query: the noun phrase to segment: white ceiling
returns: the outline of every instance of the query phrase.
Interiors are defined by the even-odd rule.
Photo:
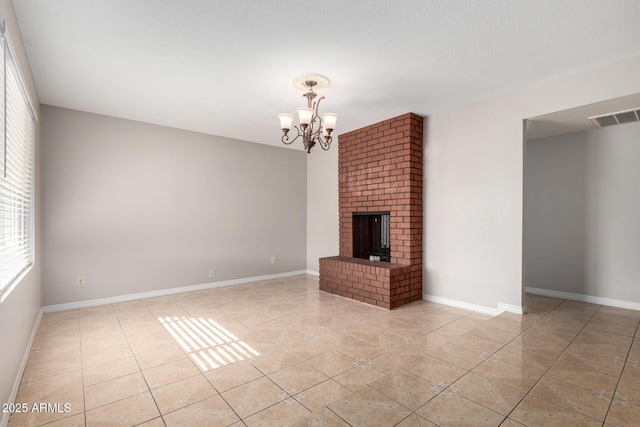
[[[488,98],[538,82],[640,55],[640,0],[334,0],[322,1],[300,0],[13,0],[42,103],[267,144],[281,146],[277,112],[292,112],[305,101],[290,83],[296,75],[307,72],[323,73],[332,80],[320,111],[339,113],[338,134],[411,111],[423,115]]]

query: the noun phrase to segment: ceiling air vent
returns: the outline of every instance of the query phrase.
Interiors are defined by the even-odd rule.
[[[633,109],[629,110],[597,116],[589,117],[589,119],[596,128],[599,128],[607,126],[620,124],[640,121],[640,109]]]

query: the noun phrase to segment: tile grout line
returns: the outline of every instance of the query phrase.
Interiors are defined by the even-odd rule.
[[[446,390],[447,390],[456,382],[460,379],[471,373],[475,368],[491,358],[493,356],[535,326],[535,324],[541,321],[555,310],[567,300],[563,300],[539,319],[535,321],[533,325],[521,332],[503,345],[482,361],[475,366],[465,374],[461,376],[435,396],[432,399],[436,397]],[[524,399],[528,396],[530,391],[539,383],[546,374],[562,355],[588,323],[588,321],[565,348],[559,356],[557,356],[553,363],[548,367],[536,382],[524,395],[506,415],[500,413],[499,415],[505,416],[502,423],[508,419],[510,415]],[[496,412],[480,403],[468,398],[465,398],[481,406],[494,412]],[[601,306],[589,319],[589,322],[601,307]],[[487,339],[473,334],[472,335],[482,339]],[[509,361],[503,361],[500,363],[506,363],[511,364]],[[470,313],[462,317],[463,318],[468,316],[474,313]],[[449,392],[459,395],[452,391]]]
[[[439,393],[437,394],[439,395],[446,390],[447,390],[456,382],[467,375],[473,373],[472,371],[483,363],[490,359],[493,356],[506,347],[533,327],[533,325],[532,325],[524,331],[522,331],[514,337],[500,347],[492,353],[486,357],[483,361],[477,364],[472,368],[466,371],[468,372],[458,378],[453,382],[446,387]],[[534,323],[534,324],[540,321],[559,306],[563,303],[561,302],[555,307]],[[492,412],[497,412],[489,408],[487,408],[483,405],[478,402],[475,402],[474,400],[461,396],[462,397],[471,401],[485,408],[494,411]],[[459,319],[453,321],[449,323],[449,324],[468,316],[473,314],[473,312],[471,312],[464,316]],[[478,336],[474,334],[470,334],[477,338],[483,339],[486,340],[491,341],[486,338]],[[508,417],[508,415],[500,414],[501,415],[505,417],[502,422],[504,422]],[[466,348],[453,343],[450,344],[460,347],[464,349],[467,349]],[[512,364],[509,362],[505,361],[501,361],[501,363],[507,363]],[[517,406],[521,401],[521,400],[525,398],[523,397],[516,405]],[[454,394],[459,395],[453,391],[449,391]],[[499,345],[500,343],[495,342]],[[512,409],[511,413],[514,410]],[[475,352],[479,354],[481,353]],[[473,375],[477,375],[479,374],[475,374]],[[437,395],[433,397],[437,397]],[[441,360],[443,359],[438,359]],[[449,363],[451,362],[446,362]],[[478,375],[481,376],[483,375]],[[514,407],[515,410],[515,405]]]
[[[433,358],[460,368],[467,372],[457,378],[451,383],[445,387],[427,401],[421,407],[442,394],[443,392],[448,391],[458,396],[458,394],[448,389],[456,382],[467,375],[471,373],[471,371],[494,355],[522,334],[522,332],[514,337],[506,343],[504,344],[488,356],[481,362],[474,366],[472,369],[468,370],[453,363],[428,354],[427,355]],[[473,311],[466,314],[420,336],[425,336],[435,332],[445,327],[469,316],[475,313]],[[413,410],[389,396],[387,396],[411,412],[408,416],[400,420],[398,424],[407,419],[413,415],[419,416],[416,411],[420,408]],[[498,413],[471,399],[461,396],[459,396],[477,404],[484,408],[496,413],[499,415],[504,417],[504,415]],[[431,381],[412,373],[401,367],[397,369],[402,369],[411,374],[417,376],[439,388],[441,387]],[[474,350],[467,349],[452,343],[449,344],[480,354]],[[479,336],[472,334],[475,338],[491,341]],[[442,307],[433,311],[437,311],[445,307]],[[376,390],[368,384],[366,386]],[[434,421],[427,419],[436,425]],[[506,417],[500,422],[503,423]]]
[[[618,380],[614,389],[611,400],[607,409],[607,411],[603,420],[602,426],[604,426],[607,418],[611,409],[617,390],[622,379],[623,374],[627,364],[631,350],[635,341],[638,336],[638,328],[640,328],[640,320],[636,325],[636,330],[626,355],[622,370],[618,376]]]
[[[458,394],[448,389],[459,380],[469,374],[472,374],[472,371],[477,367],[488,360],[497,353],[511,343],[524,334],[528,330],[534,326],[532,326],[521,332],[496,350],[488,356],[482,361],[469,370],[463,375],[458,378],[446,387],[440,392],[430,400],[431,400],[443,393],[444,391],[449,390],[449,392],[459,396]],[[480,403],[466,397],[460,396],[461,397],[469,400],[479,405],[504,417],[500,424],[502,424],[508,419],[508,415],[515,409],[524,398],[524,397],[516,404],[509,414],[505,415],[501,413],[496,412]],[[539,319],[536,323],[545,317],[551,312],[547,312],[541,319]],[[487,339],[473,334],[472,335],[478,338]],[[462,317],[464,318],[474,313],[470,313]],[[503,361],[500,363],[508,363],[510,362]],[[451,345],[456,345],[455,343]],[[473,375],[478,375],[477,373]],[[432,422],[434,421],[428,420]]]
[[[603,306],[599,304],[599,308],[589,317],[589,319],[576,334],[573,339],[569,342],[561,353],[557,356],[553,362],[544,372],[544,373],[536,382],[526,393],[507,415],[505,419],[509,419],[509,417],[516,409],[522,402],[525,398],[529,396],[532,390],[538,385],[551,369],[558,361],[571,345],[578,337],[597,313],[601,310]],[[559,304],[546,314],[542,318],[535,323],[537,323],[542,320],[557,309],[568,300],[565,300]],[[591,418],[597,421],[597,420],[590,416],[582,414]],[[612,398],[613,401],[613,395]]]
[[[146,378],[143,373],[143,370],[139,363],[138,359],[134,350],[131,346],[131,344],[123,326],[120,318],[117,314],[113,307],[113,304],[110,304],[116,318],[121,331],[127,342],[127,345],[130,350],[138,368],[141,375],[144,381],[150,395],[153,400],[156,407],[158,411],[159,417],[162,421],[165,426],[166,427],[166,423],[162,417],[162,413],[151,390],[152,390]],[[155,318],[146,305],[145,309]],[[146,420],[142,422],[150,421],[151,420]],[[124,398],[126,399],[130,397]]]
[[[211,381],[200,369],[201,368],[196,367],[200,372],[205,379],[216,391],[218,395],[238,418],[244,425],[243,418],[237,412],[229,403]],[[180,306],[185,312],[195,318],[195,316],[189,312],[186,308]],[[162,416],[163,421],[164,423],[164,416]],[[183,409],[181,408],[176,410]],[[185,351],[181,349],[183,352]],[[202,401],[207,399],[203,399]],[[184,406],[186,407],[190,405]],[[165,424],[166,427],[166,421]],[[199,402],[194,402],[197,403]],[[193,404],[195,403],[190,403]]]
[[[290,398],[295,400],[295,398],[289,393],[272,380],[269,376],[269,374],[267,374],[252,364],[252,366],[262,374],[262,377],[267,379],[273,384],[277,387],[281,389],[288,397],[280,401],[274,403],[264,408],[260,411],[256,412],[256,414],[265,410],[266,410]],[[240,421],[244,423],[244,418],[239,415],[236,411],[227,401],[221,393],[215,387],[204,374],[201,373],[205,378],[212,386],[218,393],[218,394],[222,399],[236,415],[239,419]],[[241,323],[242,323],[242,321],[230,315],[228,316]],[[187,309],[181,306],[185,311],[187,314],[191,315]],[[300,360],[300,363],[307,363],[303,360]],[[246,325],[249,329],[254,330],[250,326]],[[311,415],[312,411],[309,410],[309,409],[305,407],[310,413]],[[331,379],[328,376],[327,380]],[[287,350],[281,349],[285,352]],[[280,348],[276,343],[275,345]],[[236,386],[238,387],[242,385],[243,384]],[[253,414],[249,416],[251,416],[256,415],[254,414]],[[310,367],[314,369],[316,368]],[[308,363],[307,366],[309,366]],[[282,316],[285,317],[287,316]],[[285,369],[287,368],[282,368]]]
[[[80,373],[82,388],[83,410],[83,414],[85,421],[85,427],[86,425],[86,405],[84,393],[84,376],[82,366],[82,362],[83,358],[82,353],[82,337],[80,325],[80,314],[78,309],[78,335],[80,351]],[[61,421],[68,418],[70,418],[74,415],[70,415],[61,418],[58,420],[53,420],[47,421],[43,424],[38,424],[38,426],[44,426],[48,424]],[[68,371],[58,375],[68,374],[73,371]],[[42,400],[51,398],[53,396],[48,396]],[[55,374],[50,377],[56,376]]]
[[[453,391],[448,389],[459,380],[469,374],[478,366],[482,364],[523,334],[525,331],[521,332],[496,350],[487,356],[483,361],[478,363],[472,368],[468,370],[465,368],[459,367],[462,369],[466,370],[467,372],[454,380],[451,384],[448,385],[430,399],[425,404],[439,396],[444,392],[447,391],[456,395],[456,396],[460,396]],[[451,321],[423,335],[424,336],[437,331],[445,327],[458,321],[474,314],[474,312],[471,312],[457,319]],[[497,412],[471,399],[461,396],[459,397],[466,399],[479,405],[503,417],[501,424],[509,417]],[[502,344],[483,337],[467,332],[479,339],[490,341],[500,344]],[[451,345],[480,354],[482,354],[474,350],[471,350],[453,343],[450,343]],[[452,363],[448,361],[440,359],[436,356],[430,356],[445,363],[449,363],[455,366],[459,366]],[[419,416],[416,411],[409,408],[406,408],[413,412],[405,419],[413,415]],[[557,307],[557,306],[552,310],[544,315],[539,321],[547,315]],[[437,386],[438,385],[428,380],[427,381]],[[510,363],[505,361],[501,363]],[[435,424],[432,420],[428,420],[431,422]],[[562,304],[562,302],[558,304],[558,306]],[[531,328],[530,326],[527,330]]]

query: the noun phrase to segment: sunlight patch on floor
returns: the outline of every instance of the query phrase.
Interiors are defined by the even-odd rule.
[[[212,319],[181,317],[157,317],[163,326],[201,369],[206,371],[237,362],[249,359],[259,355],[257,351]]]

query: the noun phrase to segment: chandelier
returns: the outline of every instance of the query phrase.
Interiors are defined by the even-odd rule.
[[[282,142],[287,145],[291,144],[301,136],[305,149],[309,154],[312,147],[318,144],[325,150],[328,150],[332,141],[332,133],[335,129],[338,115],[334,113],[325,113],[320,117],[318,113],[318,108],[320,103],[325,97],[321,97],[316,101],[314,101],[317,95],[314,90],[324,88],[329,86],[330,82],[328,78],[324,76],[316,74],[304,74],[295,78],[293,82],[294,87],[305,92],[303,95],[307,100],[307,107],[303,107],[297,108],[299,126],[293,126],[297,133],[295,137],[290,140],[288,133],[292,127],[294,116],[293,114],[284,113],[278,114],[283,133]]]

